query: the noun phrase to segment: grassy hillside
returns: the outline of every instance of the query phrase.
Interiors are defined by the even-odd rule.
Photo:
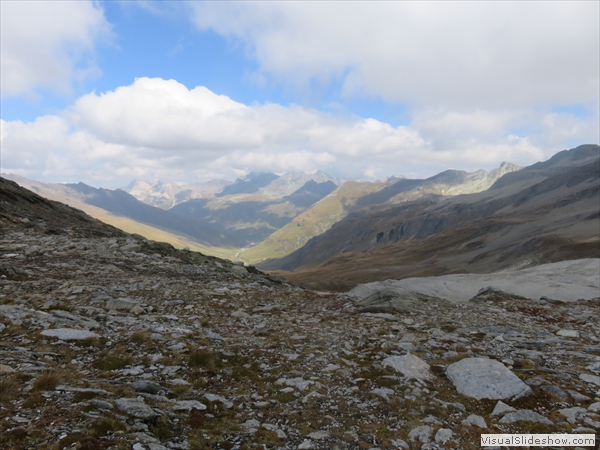
[[[301,247],[312,237],[322,234],[347,215],[360,197],[376,192],[386,186],[381,183],[347,181],[330,194],[313,205],[286,225],[269,236],[259,244],[255,246],[242,251],[238,255],[239,259],[249,264],[254,264],[269,258],[280,258],[289,254]]]

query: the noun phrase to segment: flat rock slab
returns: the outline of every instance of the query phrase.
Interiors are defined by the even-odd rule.
[[[106,302],[105,309],[110,310],[124,310],[128,311],[137,306],[139,306],[138,302],[130,299],[122,298],[115,299],[111,299]]]
[[[61,328],[59,329],[51,329],[43,330],[40,334],[44,336],[51,337],[55,337],[61,340],[69,341],[70,340],[83,340],[91,338],[96,338],[101,337],[92,331],[76,329],[66,328]]]
[[[529,410],[519,410],[514,412],[506,414],[503,418],[499,420],[499,423],[529,422],[540,423],[551,425],[553,424],[550,420],[543,416],[533,411]]]
[[[446,374],[459,392],[469,397],[480,399],[515,399],[532,393],[532,389],[528,386],[501,363],[497,361],[485,358],[467,358],[451,365],[446,370]]]
[[[430,366],[424,361],[415,355],[409,354],[406,355],[386,357],[382,362],[383,366],[389,366],[402,374],[407,378],[412,378],[424,380],[433,379],[433,375],[429,371]]]

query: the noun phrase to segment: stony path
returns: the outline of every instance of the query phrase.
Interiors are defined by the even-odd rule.
[[[65,230],[63,234],[48,234],[47,230],[4,216],[0,241],[0,448],[154,449],[392,449],[479,449],[480,433],[525,432],[595,433],[600,431],[600,306],[599,299],[567,303],[526,300],[488,291],[467,303],[456,305],[436,299],[419,298],[408,312],[358,313],[351,298],[334,293],[307,291],[239,265],[143,240],[140,236],[92,237]],[[490,362],[502,366],[491,393],[477,384],[491,376]],[[459,383],[470,375],[467,388]]]

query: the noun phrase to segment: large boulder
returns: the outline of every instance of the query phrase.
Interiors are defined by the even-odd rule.
[[[482,358],[467,358],[451,365],[446,370],[446,375],[451,381],[459,392],[469,397],[480,399],[515,399],[532,393],[531,388],[527,385],[505,366],[501,363],[492,359]]]

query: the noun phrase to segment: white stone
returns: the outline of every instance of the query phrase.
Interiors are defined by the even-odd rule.
[[[579,336],[579,331],[570,329],[562,329],[555,333],[559,336],[567,337],[578,338]]]
[[[502,415],[508,412],[512,412],[517,410],[501,401],[498,401],[494,409],[491,414],[492,418],[494,416]]]
[[[90,338],[96,338],[100,336],[90,331],[86,330],[75,329],[67,328],[61,328],[59,329],[49,329],[41,331],[41,335],[49,337],[55,337],[61,340],[69,341],[70,340],[84,340]]]
[[[579,377],[582,380],[586,382],[595,384],[600,387],[600,376],[596,375],[584,374],[580,374]]]
[[[393,356],[386,358],[382,361],[382,366],[389,366],[402,374],[407,378],[414,378],[424,380],[430,380],[434,378],[432,374],[429,371],[430,366],[423,360],[411,354],[406,354],[408,355]]]
[[[467,358],[451,365],[446,370],[446,374],[459,392],[467,396],[478,399],[515,399],[532,393],[531,388],[528,386],[501,363],[497,361],[485,358]]]
[[[479,416],[480,415],[471,414],[464,420],[462,422],[463,425],[472,425],[476,426],[480,428],[487,429],[487,425],[483,417]]]
[[[522,421],[529,422],[541,423],[545,424],[552,425],[551,421],[543,416],[533,411],[529,410],[519,410],[507,414],[501,419],[500,419],[499,423],[513,423]]]
[[[453,433],[450,429],[440,428],[437,432],[434,439],[436,443],[443,444],[452,439],[453,435]]]
[[[172,407],[173,410],[180,411],[191,411],[192,409],[201,410],[206,410],[207,406],[195,400],[181,400],[176,402],[176,405]]]

